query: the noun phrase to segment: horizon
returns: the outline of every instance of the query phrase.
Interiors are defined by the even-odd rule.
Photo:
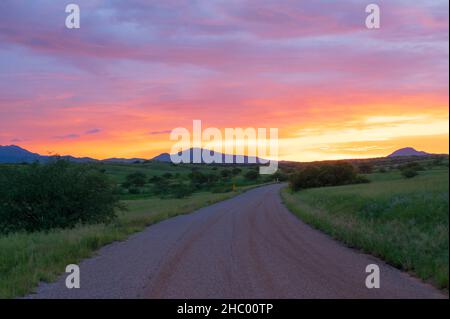
[[[19,1],[3,1],[0,8],[0,145],[17,144],[31,152],[46,155],[53,153],[102,159],[113,158],[152,158],[170,149],[169,131],[176,127],[190,127],[192,119],[200,119],[209,127],[275,127],[279,129],[279,161],[313,161],[383,157],[400,148],[409,147],[430,153],[449,154],[448,55],[448,1],[435,0],[405,5],[406,1],[378,1],[382,11],[381,29],[365,29],[365,1],[334,3],[312,1],[258,2],[221,1],[197,3],[178,1],[163,3],[147,3],[137,0],[118,2],[78,0],[82,16],[80,29],[71,30],[64,28],[64,6],[48,0],[41,0],[25,4]]]
[[[0,143],[0,147],[17,147],[29,152],[37,154],[41,156],[59,156],[63,157],[68,156],[73,156],[77,158],[90,158],[94,160],[102,161],[115,158],[120,159],[132,159],[151,160],[156,157],[162,155],[166,154],[170,155],[170,152],[162,152],[152,156],[148,158],[132,157],[123,157],[115,156],[104,158],[97,158],[89,156],[75,156],[72,154],[61,154],[57,153],[53,154],[42,154],[35,152],[33,152],[19,145],[12,144],[8,145],[1,145]],[[296,162],[300,163],[302,162],[306,163],[311,162],[330,161],[349,160],[360,160],[369,159],[384,158],[390,156],[393,152],[381,156],[373,157],[347,158],[331,159],[316,160],[308,161],[284,160],[278,160],[281,162]],[[247,156],[252,157],[251,155],[243,154],[235,152],[231,153],[219,152],[224,155],[243,156]],[[405,146],[393,151],[397,151],[410,148],[418,152],[422,152],[424,150],[412,148],[414,147]],[[429,153],[424,151],[430,155],[434,155],[438,156],[440,155],[449,156],[449,153]],[[190,151],[196,147],[191,147],[183,151]],[[265,160],[269,160],[270,158],[264,158],[257,156],[257,158]],[[205,150],[214,151],[204,147],[200,150]]]

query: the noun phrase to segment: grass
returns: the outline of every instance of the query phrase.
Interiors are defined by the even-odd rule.
[[[349,246],[358,248],[381,258],[396,267],[411,272],[443,289],[448,289],[449,263],[449,181],[448,168],[440,168],[420,172],[419,176],[409,179],[403,178],[398,171],[368,175],[372,182],[365,184],[318,188],[305,190],[295,193],[286,188],[282,192],[283,200],[289,209],[304,221],[325,232]]]
[[[131,234],[144,229],[146,226],[174,216],[191,212],[199,208],[231,197],[251,187],[243,187],[234,192],[222,193],[196,193],[189,197],[181,199],[165,199],[153,198],[137,200],[124,201],[129,210],[125,212],[120,212],[116,221],[110,224],[82,225],[72,229],[54,230],[49,232],[17,233],[7,235],[0,237],[0,298],[11,298],[28,294],[37,286],[40,281],[49,282],[53,281],[64,271],[67,264],[77,263],[82,259],[91,256],[95,250],[111,242],[125,239]]]

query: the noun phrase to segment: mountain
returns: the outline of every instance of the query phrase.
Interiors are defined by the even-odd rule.
[[[30,152],[27,150],[15,145],[1,146],[0,144],[0,163],[25,163],[40,162],[44,163],[48,161],[55,156],[48,156]],[[103,160],[98,160],[93,158],[87,157],[76,157],[69,155],[62,156],[58,156],[62,159],[77,163],[103,162],[110,163],[131,163],[142,162],[146,159],[138,158],[111,158]]]
[[[170,155],[169,153],[163,153],[159,154],[159,155],[152,158],[153,161],[167,162],[171,162]]]
[[[411,147],[407,147],[395,151],[386,157],[390,157],[409,156],[429,156],[434,154],[427,153],[422,151],[418,151]]]
[[[37,162],[48,162],[54,156],[41,155],[37,153],[33,153],[16,145],[0,146],[0,163],[28,163]],[[60,158],[70,161],[80,163],[94,162],[98,160],[88,157],[80,157],[82,158],[75,157],[68,155],[60,156]]]
[[[30,152],[18,146],[14,145],[2,146],[0,144],[0,163],[15,163],[30,162],[47,160],[48,156],[42,156],[39,154]]]
[[[37,153],[33,153],[16,145],[0,146],[0,163],[20,163],[27,162],[25,163],[40,162],[47,162],[54,156],[41,155]],[[73,162],[82,163],[96,162],[115,163],[133,163],[146,161],[146,159],[138,158],[110,158],[103,160],[99,160],[88,157],[76,157],[69,155],[60,156],[60,158]],[[252,157],[241,155],[229,155],[216,152],[216,156],[220,158],[220,163],[225,163],[225,159],[231,159],[231,163],[235,163],[250,164],[256,163],[261,164],[267,163],[269,161],[256,157]],[[206,149],[192,148],[183,152],[184,153],[188,153],[189,162],[193,164],[194,152],[200,152],[201,155],[203,151],[210,152],[211,156],[215,153]],[[165,162],[171,162],[170,153],[163,153],[151,159],[154,161]],[[201,163],[205,163],[202,159]]]
[[[189,149],[179,153],[178,152],[179,156],[185,156],[189,158],[189,163],[193,163],[194,156],[194,152],[198,152],[200,155],[204,152],[210,152],[211,156],[215,155],[220,158],[219,164],[220,163],[228,164],[225,159],[230,159],[229,163],[249,164],[253,164],[257,163],[260,164],[264,164],[268,162],[268,160],[256,157],[251,156],[239,155],[235,155],[225,154],[218,152],[214,152],[210,150],[206,149],[198,148],[191,148]],[[151,159],[154,161],[167,162],[172,162],[169,153],[163,153]],[[201,163],[205,163],[202,157],[201,159]]]

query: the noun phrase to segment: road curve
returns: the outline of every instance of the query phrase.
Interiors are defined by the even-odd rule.
[[[329,237],[305,224],[289,212],[282,203],[279,195],[280,185],[270,185],[248,191],[231,199],[206,207],[188,215],[179,216],[153,225],[123,241],[111,244],[99,250],[95,257],[82,261],[80,265],[81,289],[69,289],[65,287],[65,273],[54,283],[40,285],[29,298],[447,298],[439,290],[388,265],[374,257],[346,247]],[[380,268],[381,288],[368,290],[365,285],[365,269],[368,264],[377,264]]]

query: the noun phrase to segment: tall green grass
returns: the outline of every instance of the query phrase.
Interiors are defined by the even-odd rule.
[[[287,189],[282,190],[282,196],[288,208],[306,222],[342,241],[349,246],[356,247],[380,257],[398,268],[415,273],[420,278],[430,281],[440,288],[448,288],[449,262],[449,182],[448,169],[435,169],[422,172],[417,177],[410,179],[403,179],[399,172],[369,175],[373,183],[366,184],[318,188],[292,193]]]
[[[110,224],[103,224],[79,226],[72,229],[56,230],[48,232],[22,233],[16,233],[0,236],[0,298],[11,298],[24,295],[31,292],[34,287],[41,281],[50,282],[56,279],[58,275],[64,272],[66,264],[77,263],[82,259],[91,256],[95,250],[111,242],[124,239],[132,233],[142,230],[147,226],[167,218],[193,211],[201,207],[232,197],[244,189],[243,188],[236,192],[222,193],[197,193],[187,198],[181,199],[164,199],[154,198],[150,199],[123,201],[128,207],[128,211],[119,213],[117,220]]]

